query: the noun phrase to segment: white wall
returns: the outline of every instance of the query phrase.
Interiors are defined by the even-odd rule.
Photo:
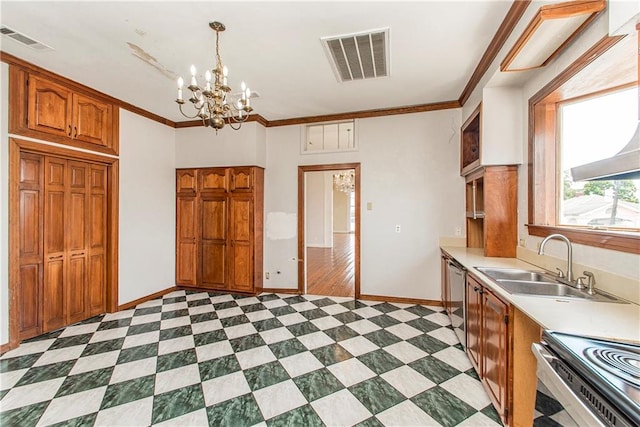
[[[0,344],[8,342],[9,338],[8,331],[8,310],[8,255],[8,184],[9,180],[8,165],[8,65],[4,63],[0,63],[0,110],[0,207],[0,314]]]
[[[217,133],[211,128],[198,127],[175,129],[175,154],[176,168],[218,166],[243,166],[252,165],[264,167],[266,163],[266,129],[261,125],[255,122],[249,122],[242,125],[241,129],[237,131],[232,130],[228,125]]]
[[[174,153],[174,129],[121,109],[120,120],[120,190],[119,243],[119,300],[121,304],[140,298],[175,285],[175,176]]]
[[[347,193],[339,190],[333,190],[333,232],[344,233],[350,232],[350,197],[351,193]]]
[[[332,225],[332,186],[327,177],[331,178],[331,173],[322,171],[305,172],[305,210],[306,214],[305,223],[306,229],[305,238],[307,247],[323,247],[325,248],[333,246]]]
[[[456,227],[464,227],[464,181],[459,175],[459,143],[460,109],[358,120],[357,124],[358,152],[300,155],[300,126],[277,127],[267,129],[267,165],[265,177],[265,213],[267,220],[265,247],[265,271],[282,271],[280,275],[271,275],[271,279],[265,282],[265,287],[282,288],[297,288],[297,236],[290,232],[287,238],[277,235],[269,237],[269,215],[287,215],[290,219],[297,211],[297,165],[361,162],[361,293],[367,294],[440,300],[440,257],[438,245],[440,236],[454,236]],[[367,202],[373,202],[373,210],[366,211]],[[401,225],[402,233],[395,233],[395,225]]]

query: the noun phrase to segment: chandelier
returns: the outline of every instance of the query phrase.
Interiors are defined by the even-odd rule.
[[[347,193],[354,191],[355,187],[355,170],[346,170],[341,172],[333,174],[333,181],[334,189],[340,191]]]
[[[227,122],[233,130],[239,130],[243,122],[247,121],[249,114],[253,109],[250,105],[251,92],[244,82],[241,83],[241,92],[237,99],[233,99],[230,88],[227,83],[228,73],[228,68],[224,66],[219,54],[219,33],[226,30],[225,24],[215,21],[208,24],[216,33],[216,66],[211,71],[207,70],[205,74],[206,82],[204,88],[200,87],[196,79],[196,66],[191,64],[191,82],[187,87],[191,92],[191,96],[188,100],[195,109],[195,114],[189,115],[184,113],[183,108],[185,101],[182,96],[184,81],[181,76],[178,80],[178,95],[176,101],[183,116],[191,119],[200,118],[205,126],[210,126],[216,130],[222,129]]]

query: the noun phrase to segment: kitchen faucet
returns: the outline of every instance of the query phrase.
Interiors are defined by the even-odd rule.
[[[543,251],[545,246],[548,241],[554,239],[561,240],[565,242],[567,246],[567,268],[566,279],[569,283],[573,283],[572,258],[572,246],[570,240],[565,236],[561,234],[551,234],[542,240],[539,247],[538,251],[538,255],[542,255],[545,253]],[[562,272],[559,268],[560,272],[558,277],[561,279],[562,278]]]

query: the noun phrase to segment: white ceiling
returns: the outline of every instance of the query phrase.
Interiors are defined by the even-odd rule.
[[[2,24],[52,47],[53,51],[36,51],[4,36],[0,38],[3,51],[171,120],[183,121],[174,102],[177,91],[176,76],[189,77],[189,65],[195,64],[202,82],[205,69],[215,66],[214,52],[215,34],[207,24],[215,20],[223,22],[228,29],[220,37],[221,58],[230,71],[229,82],[236,92],[242,79],[262,96],[253,103],[257,113],[270,120],[457,100],[485,50],[511,5],[510,1],[321,2],[213,2],[167,2],[149,1],[127,2],[64,2],[58,1],[36,2],[1,0],[0,7]],[[391,76],[379,79],[338,83],[319,38],[390,27]],[[144,62],[135,52],[150,59]]]

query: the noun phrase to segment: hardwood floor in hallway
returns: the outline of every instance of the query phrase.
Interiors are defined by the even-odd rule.
[[[321,248],[311,247],[307,248],[307,294],[316,295],[353,297],[355,286],[355,233],[333,233],[334,248]]]

